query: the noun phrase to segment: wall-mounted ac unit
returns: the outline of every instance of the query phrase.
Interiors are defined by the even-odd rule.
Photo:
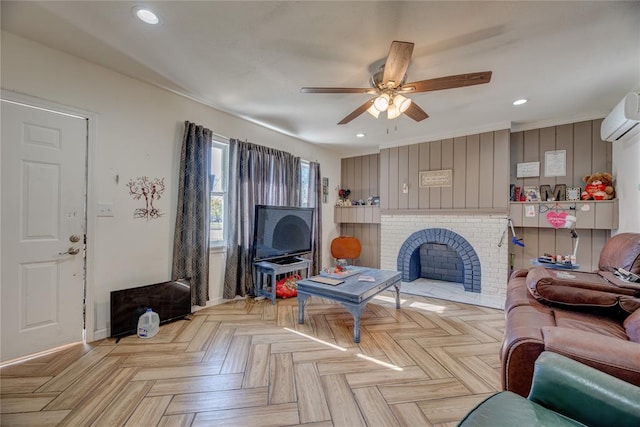
[[[618,141],[622,142],[630,139],[640,133],[640,93],[629,93],[623,98],[603,121],[601,127],[601,139],[605,141]]]

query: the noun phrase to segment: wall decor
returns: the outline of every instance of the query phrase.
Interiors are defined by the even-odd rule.
[[[540,199],[541,201],[554,200],[554,196],[550,185],[541,185],[539,189],[540,195]]]
[[[566,176],[566,150],[557,150],[553,151],[545,151],[545,177]]]
[[[525,208],[525,217],[531,218],[536,216],[536,213],[535,206],[531,205],[526,205]]]
[[[145,207],[141,208],[135,209],[133,217],[138,218],[152,219],[159,218],[163,214],[154,205],[154,200],[159,200],[164,192],[165,190],[164,178],[161,179],[157,178],[150,179],[147,175],[130,180],[127,186],[129,189],[129,194],[136,200],[144,199]]]
[[[323,177],[322,180],[322,187],[323,203],[327,203],[329,190],[328,191],[329,185],[329,178],[327,177]]]
[[[540,174],[539,169],[540,171],[540,161],[535,162],[517,163],[516,174],[517,178],[534,177],[538,177]]]
[[[554,187],[553,194],[554,200],[558,201],[562,201],[566,200],[566,184],[556,184]]]
[[[570,187],[566,189],[566,199],[569,201],[576,201],[580,200],[581,188],[579,187]]]
[[[419,172],[419,187],[443,187],[452,186],[452,172],[451,168],[446,170],[422,171]]]
[[[539,188],[536,186],[526,186],[524,187],[523,188],[523,193],[526,197],[526,201],[540,201],[540,197]]]

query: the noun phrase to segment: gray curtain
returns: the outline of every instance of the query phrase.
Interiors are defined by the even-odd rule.
[[[173,254],[172,275],[173,279],[189,278],[192,289],[192,305],[205,306],[209,296],[209,237],[210,215],[210,191],[209,182],[211,170],[212,136],[212,131],[186,121],[182,144],[179,179],[178,199]]]
[[[322,217],[321,213],[322,209],[322,184],[320,168],[320,164],[316,162],[309,162],[309,169],[308,196],[308,206],[315,208],[314,215],[313,234],[312,261],[310,274],[317,275],[322,267]]]
[[[300,158],[286,152],[258,145],[231,139],[229,149],[229,172],[227,211],[227,256],[223,296],[228,299],[253,293],[253,269],[251,248],[253,243],[254,211],[256,205],[262,204],[282,206],[300,206]]]

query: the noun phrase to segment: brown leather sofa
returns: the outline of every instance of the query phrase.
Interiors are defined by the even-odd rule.
[[[515,271],[508,282],[505,310],[505,334],[501,349],[502,381],[503,388],[526,397],[531,387],[535,361],[544,350],[558,353],[633,384],[640,386],[640,338],[637,333],[630,333],[632,327],[627,319],[635,321],[633,330],[637,332],[640,322],[640,315],[629,315],[640,306],[640,284],[622,282],[613,275],[614,267],[621,267],[636,274],[640,274],[640,233],[621,233],[608,240],[600,254],[598,272],[575,274],[571,271],[558,274],[559,270],[539,268]],[[588,280],[581,280],[582,275],[591,275]]]

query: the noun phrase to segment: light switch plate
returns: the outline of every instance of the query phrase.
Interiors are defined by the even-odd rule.
[[[114,216],[113,207],[113,203],[98,203],[98,207],[97,216],[100,217],[112,217]]]

